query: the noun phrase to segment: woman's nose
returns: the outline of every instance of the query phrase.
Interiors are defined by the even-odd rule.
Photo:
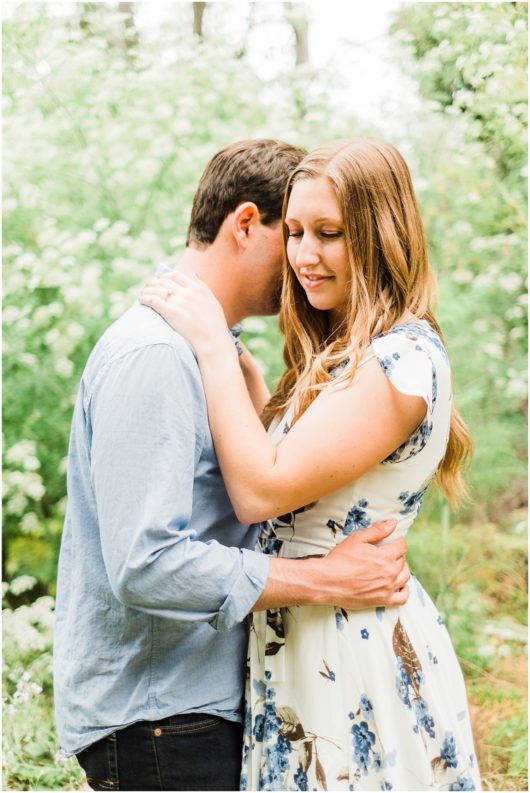
[[[314,265],[318,263],[319,259],[315,244],[307,235],[304,235],[298,247],[296,258],[296,264],[300,267]]]

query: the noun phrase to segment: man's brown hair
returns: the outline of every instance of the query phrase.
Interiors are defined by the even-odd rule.
[[[210,161],[203,172],[194,198],[186,244],[208,245],[213,243],[225,218],[242,203],[248,201],[255,203],[259,211],[261,222],[268,226],[281,219],[283,197],[288,178],[306,153],[303,149],[275,140],[261,139],[236,142],[220,150]]]

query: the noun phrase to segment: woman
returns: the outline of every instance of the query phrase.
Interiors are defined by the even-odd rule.
[[[155,308],[194,345],[204,383],[212,432],[228,491],[240,520],[256,522],[276,514],[261,537],[264,553],[295,557],[325,554],[345,536],[390,516],[398,521],[397,532],[404,534],[414,521],[429,483],[436,477],[445,495],[454,503],[464,491],[460,468],[471,449],[470,436],[452,404],[450,369],[440,332],[429,308],[434,285],[422,226],[408,168],[395,147],[369,140],[353,140],[320,147],[305,157],[288,181],[283,212],[286,246],[281,316],[287,368],[262,416],[268,436],[253,410],[219,304],[199,279],[178,274],[147,287],[141,301]],[[242,787],[247,789],[458,790],[478,788],[479,780],[461,672],[443,621],[419,583],[413,578],[406,606],[349,612],[337,607],[299,607],[254,613],[251,635]]]

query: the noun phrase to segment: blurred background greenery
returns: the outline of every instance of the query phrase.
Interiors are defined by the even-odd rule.
[[[527,5],[523,3],[388,3],[384,48],[398,86],[380,100],[379,114],[363,115],[351,100],[371,78],[370,41],[360,48],[344,3],[326,3],[327,21],[340,33],[334,59],[316,64],[311,55],[321,24],[314,5],[297,3],[172,3],[150,21],[147,3],[5,3],[3,24],[4,468],[3,594],[4,598],[4,789],[74,789],[84,783],[74,761],[61,759],[53,727],[50,662],[55,572],[65,505],[65,455],[77,384],[88,354],[101,332],[135,300],[139,287],[160,260],[175,263],[183,247],[192,196],[203,166],[217,149],[238,138],[275,137],[307,147],[338,137],[365,135],[387,139],[399,147],[411,166],[439,282],[438,314],[452,358],[458,405],[472,429],[477,450],[470,474],[474,501],[456,515],[436,492],[430,495],[410,536],[410,563],[445,616],[467,678],[485,789],[518,790],[526,789],[526,349],[527,345],[526,238]],[[274,319],[251,318],[245,322],[245,341],[261,362],[271,386],[281,372],[281,342]]]

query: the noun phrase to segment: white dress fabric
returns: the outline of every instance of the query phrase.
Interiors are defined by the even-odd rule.
[[[409,601],[403,606],[351,611],[326,606],[283,608],[254,614],[250,634],[245,727],[241,788],[249,790],[479,790],[480,778],[474,750],[463,677],[451,641],[439,613],[417,579],[411,577]],[[263,552],[291,558],[326,554],[347,535],[388,517],[398,520],[396,535],[405,535],[416,518],[424,494],[444,454],[448,438],[452,400],[450,367],[442,341],[426,321],[418,321],[399,326],[373,340],[363,362],[375,356],[395,387],[403,393],[422,396],[428,405],[424,421],[408,440],[387,459],[353,483],[319,501],[269,522],[260,541]],[[290,410],[271,432],[277,444],[290,427]]]

